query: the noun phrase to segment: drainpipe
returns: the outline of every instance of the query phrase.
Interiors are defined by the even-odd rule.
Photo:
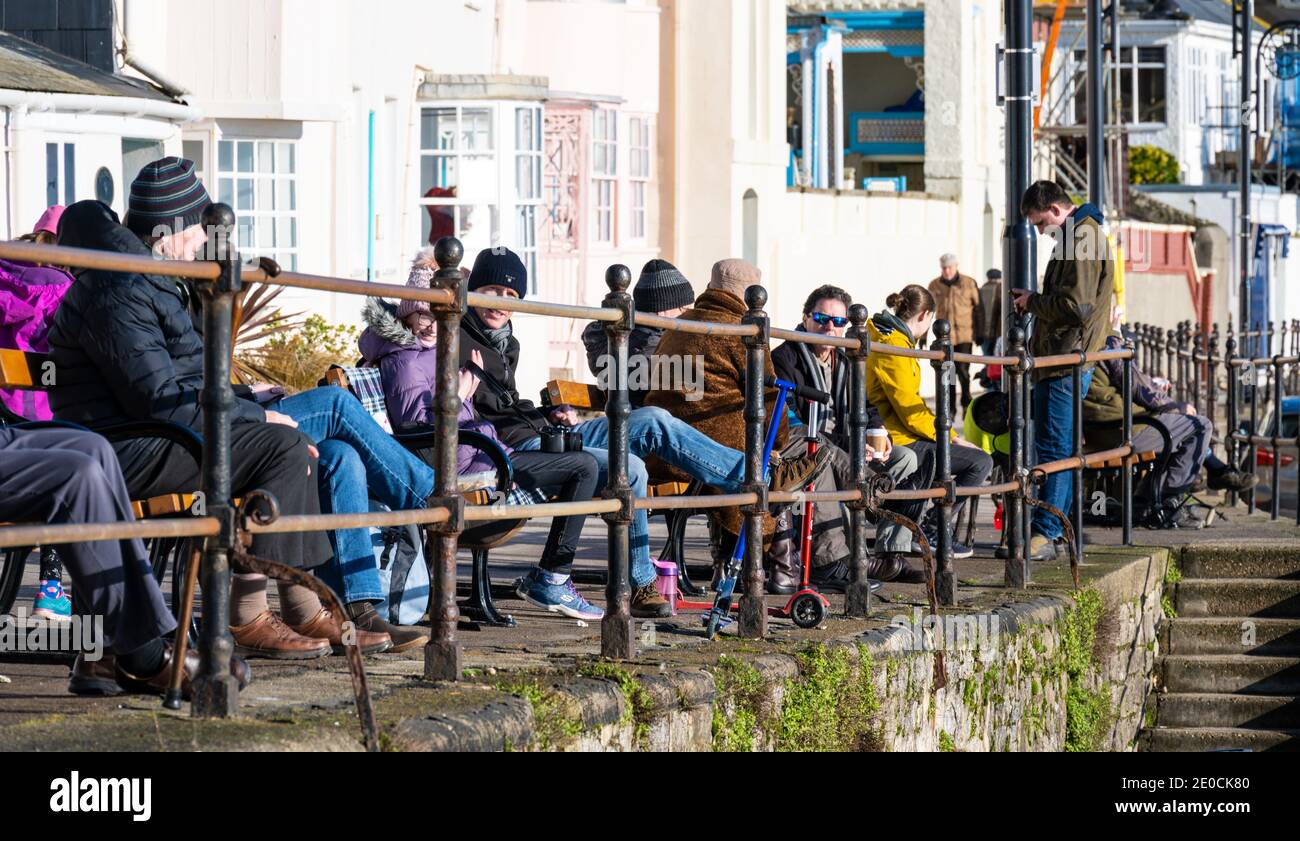
[[[366,221],[367,227],[366,239],[367,247],[367,264],[366,277],[368,282],[373,279],[374,263],[375,165],[375,112],[372,108],[368,113],[368,152],[367,217]]]
[[[139,42],[138,24],[133,32],[132,23],[141,16],[138,8],[135,15],[129,14],[132,0],[123,0],[123,41],[119,50],[119,54],[123,64],[136,70],[163,90],[169,97],[189,103],[187,99],[191,92],[168,79],[131,52],[131,44]]]

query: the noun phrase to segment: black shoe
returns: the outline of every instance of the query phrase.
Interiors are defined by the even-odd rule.
[[[1210,490],[1223,490],[1241,493],[1251,490],[1259,483],[1259,477],[1254,474],[1232,469],[1226,469],[1210,475],[1207,483]]]
[[[964,559],[973,557],[974,553],[974,549],[959,543],[954,540],[951,544],[951,550],[953,559]],[[920,557],[923,555],[919,543],[913,541],[911,549],[907,554],[910,557]],[[933,536],[927,533],[926,537],[930,545],[932,553],[937,554],[938,548],[938,544],[937,535]]]
[[[841,560],[821,567],[814,567],[810,574],[810,584],[816,589],[821,592],[844,593],[852,582],[851,568],[845,561]],[[869,592],[874,592],[880,589],[882,583],[873,579],[869,579]]]
[[[881,580],[894,583],[923,584],[928,582],[928,577],[925,571],[909,564],[906,556],[902,553],[881,553],[873,559],[872,573]]]

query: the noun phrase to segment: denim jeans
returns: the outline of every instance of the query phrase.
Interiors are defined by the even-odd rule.
[[[315,443],[320,453],[318,482],[321,510],[325,513],[366,513],[371,497],[395,510],[423,509],[434,487],[434,471],[378,426],[353,395],[341,388],[323,387],[283,399],[273,408],[295,419],[299,430]],[[369,530],[365,528],[337,530],[330,535],[335,557],[316,572],[346,602],[383,600]]]
[[[1032,388],[1035,444],[1036,448],[1035,465],[1073,456],[1073,378],[1069,375],[1036,383]],[[1073,496],[1073,474],[1068,470],[1049,475],[1043,485],[1040,499],[1069,515]],[[1036,506],[1032,519],[1032,532],[1054,540],[1062,535],[1062,527],[1058,517]],[[1088,369],[1081,375],[1081,388],[1086,395],[1092,379],[1092,370]]]

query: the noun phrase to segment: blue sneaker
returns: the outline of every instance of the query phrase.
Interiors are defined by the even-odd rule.
[[[63,589],[61,580],[41,580],[38,593],[34,601],[32,615],[54,621],[70,621],[72,610],[71,601]]]
[[[516,594],[531,604],[551,612],[557,612],[572,618],[583,620],[599,620],[604,616],[604,611],[586,601],[576,589],[570,576],[563,584],[550,584],[545,581],[540,569],[534,569],[517,581]]]

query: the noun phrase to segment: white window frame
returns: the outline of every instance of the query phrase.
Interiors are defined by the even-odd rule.
[[[422,215],[419,231],[422,236],[429,206],[453,208],[453,228],[459,233],[462,229],[461,207],[488,205],[491,217],[486,247],[504,246],[517,253],[528,269],[530,294],[538,290],[538,222],[542,205],[543,119],[542,105],[538,102],[510,100],[420,101],[420,120],[430,111],[455,111],[454,146],[426,148],[421,128],[416,130],[417,155],[416,200]],[[455,160],[458,174],[466,171],[461,162],[470,159],[490,159],[496,183],[485,186],[457,183],[457,197],[425,198],[424,162],[426,158]],[[464,148],[463,142],[466,111],[487,111],[489,115],[489,148]],[[521,111],[532,111],[531,148],[522,148],[520,116]],[[531,162],[529,191],[524,190],[520,178],[525,176],[524,161]],[[466,253],[466,265],[472,264],[476,254]],[[418,248],[428,244],[422,237]],[[483,223],[475,218],[474,226]]]
[[[46,206],[57,205],[72,205],[76,200],[76,146],[75,142],[50,137],[45,144],[45,162]],[[53,178],[54,192],[54,201],[50,201],[50,191],[51,177],[49,155],[52,147],[55,154]]]
[[[301,239],[301,201],[298,195],[299,140],[291,138],[262,136],[252,132],[222,131],[214,144],[214,178],[210,178],[210,195],[216,201],[228,203],[234,209],[237,221],[236,238],[241,251],[273,258],[289,271],[297,271]],[[240,192],[244,181],[251,182],[251,206],[243,204]],[[241,169],[245,144],[251,153],[251,170]],[[224,165],[222,154],[226,144],[230,144],[229,166]],[[272,207],[268,209],[261,206],[263,191],[271,200]],[[246,242],[245,228],[253,229],[253,242]],[[274,244],[260,241],[267,231],[274,240]],[[283,245],[278,241],[286,232],[291,244]],[[290,204],[286,209],[279,206],[284,203]],[[264,158],[271,155],[269,163]]]
[[[597,107],[593,110],[591,135],[592,231],[590,241],[597,246],[618,247],[618,181],[619,177],[618,156],[618,134],[619,112],[614,108]]]
[[[1170,62],[1171,45],[1166,43],[1151,44],[1121,44],[1122,55],[1118,65],[1121,73],[1116,75],[1122,79],[1122,71],[1127,70],[1131,73],[1128,81],[1132,114],[1121,113],[1121,120],[1127,127],[1141,129],[1156,129],[1168,126],[1170,117],[1169,89],[1171,76],[1177,65]],[[1149,71],[1161,68],[1164,72],[1164,120],[1151,122],[1138,122],[1139,77],[1143,71]],[[1079,78],[1070,96],[1076,100],[1085,82],[1080,72],[1086,68],[1086,57],[1080,58],[1081,50],[1076,50],[1071,56],[1074,68],[1072,76]],[[1138,60],[1142,49],[1159,49],[1163,51],[1163,60],[1159,62]],[[1108,60],[1105,70],[1107,74],[1114,74],[1116,63]],[[1119,103],[1122,111],[1124,105],[1122,95]],[[1078,124],[1078,110],[1074,114]]]
[[[653,125],[650,115],[637,114],[629,116],[628,147],[629,212],[628,217],[629,239],[636,242],[645,242],[648,238],[648,201],[653,169]]]

